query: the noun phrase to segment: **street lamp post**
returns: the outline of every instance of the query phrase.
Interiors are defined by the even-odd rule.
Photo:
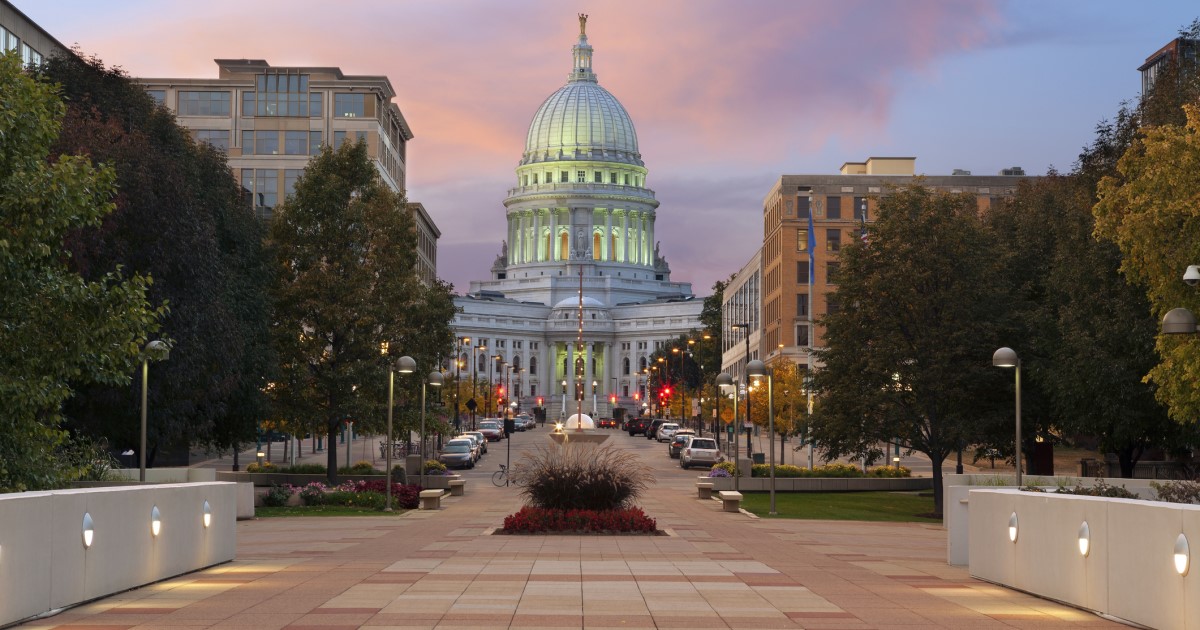
[[[425,419],[426,415],[426,385],[438,387],[443,385],[443,377],[441,373],[435,370],[429,373],[428,377],[422,383],[421,408],[421,426],[420,430],[421,442],[420,450],[421,460],[420,477],[421,487],[424,488],[424,484],[426,453],[425,451],[426,445]],[[390,481],[390,470],[388,480]]]
[[[148,364],[151,358],[166,360],[169,355],[169,346],[161,340],[152,340],[145,346],[143,354],[142,386],[141,405],[140,428],[139,465],[139,481],[144,483],[146,479],[147,420],[148,380]]]
[[[593,399],[593,419],[598,415],[597,408],[597,391],[598,381],[593,380],[591,385],[592,389]]]
[[[747,388],[746,399],[746,415],[747,447],[748,457],[753,458],[753,442],[751,438],[752,425],[750,411],[751,410],[749,388]],[[749,336],[750,328],[748,323],[730,324],[730,330],[741,330],[744,336],[745,344],[745,352],[746,370],[748,370],[750,359],[750,347]]]
[[[454,407],[455,429],[461,431],[462,425],[460,415],[460,409],[459,400],[461,387],[460,386],[460,380],[462,364],[462,349],[463,345],[470,346],[470,337],[460,337],[459,342],[456,348],[454,360],[455,366],[454,399]]]
[[[767,380],[768,400],[769,436],[769,444],[773,445],[774,433],[773,390],[773,379],[772,370],[768,369],[762,361],[756,360],[747,364],[747,376],[752,377],[759,377],[766,376]],[[770,479],[770,509],[769,514],[773,516],[777,514],[775,499],[775,464],[773,448],[768,447]]]
[[[1021,429],[1021,393],[1020,384],[1021,362],[1016,352],[1009,347],[1003,347],[995,351],[993,358],[993,365],[997,367],[1015,367],[1015,452],[1016,484],[1019,488],[1022,483],[1022,452]]]
[[[386,479],[386,488],[385,511],[392,511],[392,468],[393,446],[393,420],[394,398],[394,383],[395,373],[410,374],[415,370],[416,364],[415,360],[406,355],[398,359],[393,369],[389,367],[388,399],[386,449],[385,459]],[[387,351],[386,344],[383,349],[385,356]]]
[[[723,423],[720,412],[720,401],[725,392],[732,386],[732,377],[726,372],[722,372],[717,375],[715,383],[717,390],[716,404],[717,426],[716,434],[717,438],[718,450],[720,450],[720,435]],[[735,471],[736,469],[736,450],[735,452]],[[735,401],[736,399],[736,389],[735,391]]]

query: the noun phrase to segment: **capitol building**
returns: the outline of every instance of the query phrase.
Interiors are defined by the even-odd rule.
[[[547,97],[532,118],[513,186],[505,199],[507,235],[487,280],[471,281],[469,293],[454,300],[461,310],[452,323],[458,342],[461,375],[508,385],[526,411],[541,401],[551,420],[572,412],[581,399],[585,413],[610,416],[614,404],[632,412],[646,401],[644,375],[652,352],[669,340],[701,327],[699,318],[704,301],[693,296],[690,283],[671,282],[669,266],[656,241],[655,220],[659,203],[647,183],[648,171],[640,154],[633,120],[619,101],[600,85],[593,69],[593,50],[586,36],[586,16],[581,15],[579,39],[573,48],[573,65],[566,85]],[[582,351],[576,344],[582,328]]]

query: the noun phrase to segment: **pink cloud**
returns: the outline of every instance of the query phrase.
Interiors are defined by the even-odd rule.
[[[58,36],[137,76],[215,76],[214,58],[263,58],[275,65],[339,66],[347,73],[388,75],[398,93],[397,101],[415,133],[409,164],[411,198],[425,202],[444,232],[441,271],[463,290],[467,279],[484,276],[496,251],[479,243],[497,242],[504,229],[502,200],[522,151],[528,122],[542,101],[565,82],[578,29],[575,12],[589,12],[588,32],[601,84],[619,98],[635,119],[652,186],[663,201],[659,232],[678,279],[695,280],[698,293],[741,266],[757,245],[761,200],[771,182],[783,172],[796,172],[794,157],[837,143],[856,148],[845,160],[866,158],[873,138],[887,133],[890,109],[905,77],[932,72],[939,59],[985,45],[999,13],[989,2],[829,2],[684,0],[584,2],[541,0],[498,2],[357,2],[282,1],[128,4],[56,3],[22,8]],[[690,245],[711,237],[711,227],[681,217],[725,217],[742,215],[745,232],[720,252]],[[729,191],[719,206],[710,197],[722,189]]]

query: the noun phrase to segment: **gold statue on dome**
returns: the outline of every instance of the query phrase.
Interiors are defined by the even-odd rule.
[[[585,29],[586,31],[586,23],[588,15],[580,13],[578,14],[580,27],[580,36],[586,36]]]

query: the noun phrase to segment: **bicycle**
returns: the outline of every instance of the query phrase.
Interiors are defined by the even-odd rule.
[[[498,487],[503,487],[509,485],[507,466],[503,464],[499,464],[500,470],[494,473],[492,477],[492,483]]]

